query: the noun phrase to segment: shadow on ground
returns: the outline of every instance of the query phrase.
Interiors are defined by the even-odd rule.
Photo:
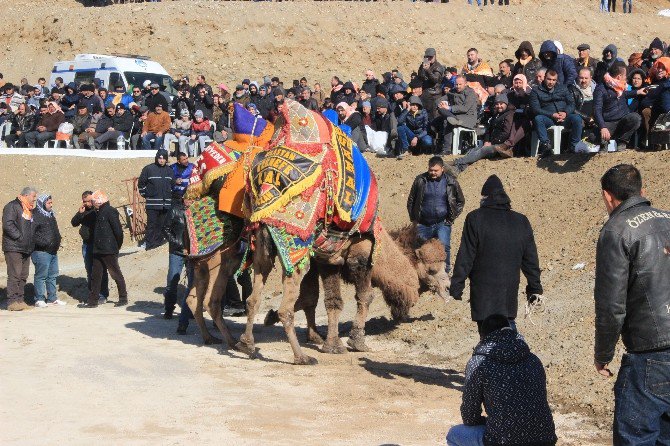
[[[461,372],[451,369],[441,369],[404,363],[398,363],[380,362],[364,357],[359,358],[361,367],[378,377],[386,379],[395,379],[399,376],[412,379],[418,383],[441,386],[459,391],[463,391],[464,377]]]

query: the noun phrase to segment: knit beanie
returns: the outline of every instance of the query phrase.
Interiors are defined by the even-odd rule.
[[[490,196],[500,192],[504,192],[504,188],[502,183],[500,179],[495,175],[491,175],[486,181],[483,186],[481,193],[482,196]]]

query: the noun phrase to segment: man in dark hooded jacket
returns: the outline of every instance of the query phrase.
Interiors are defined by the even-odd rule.
[[[545,371],[539,358],[531,352],[523,337],[510,327],[505,317],[498,314],[484,319],[482,339],[475,348],[473,355],[466,368],[461,409],[463,424],[452,427],[447,435],[447,446],[454,446],[484,444],[488,446],[515,445],[553,446],[557,441],[553,419],[547,399]],[[482,404],[486,412],[486,418],[482,414]]]
[[[141,172],[138,182],[138,190],[141,196],[146,199],[146,207],[147,221],[145,233],[145,247],[147,250],[155,248],[163,244],[165,240],[162,230],[171,207],[172,187],[174,179],[174,173],[171,167],[167,166],[168,152],[163,149],[158,150],[155,158],[155,162],[144,167]]]
[[[569,56],[559,53],[554,41],[548,40],[543,42],[540,49],[540,58],[544,67],[548,69],[554,69],[558,74],[558,83],[564,85],[568,85],[573,83],[577,77],[577,73],[574,60]]]
[[[594,74],[594,81],[598,84],[602,84],[604,80],[604,76],[614,63],[619,62],[625,67],[626,65],[622,59],[617,57],[617,47],[613,44],[609,44],[603,49],[602,56],[602,60],[597,63]]]
[[[437,102],[442,93],[441,83],[445,73],[445,67],[437,61],[435,48],[427,48],[424,53],[424,59],[417,72],[417,79],[421,82],[422,92],[421,97],[422,103],[430,119],[437,117]]]
[[[527,279],[526,296],[532,301],[534,297],[543,293],[540,277],[539,261],[532,228],[526,216],[511,210],[511,200],[505,191],[501,180],[495,175],[491,175],[484,184],[481,193],[482,197],[480,208],[469,213],[465,220],[460,246],[454,267],[450,290],[450,295],[461,301],[466,278],[470,278],[470,303],[472,320],[477,322],[479,333],[482,334],[482,323],[489,315],[500,314],[508,318],[512,327],[516,328],[514,321],[518,310],[518,291],[521,271]]]

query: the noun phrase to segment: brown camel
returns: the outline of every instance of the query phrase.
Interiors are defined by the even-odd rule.
[[[414,242],[416,235],[408,228],[398,233],[401,245],[396,244],[384,229],[380,234],[381,249],[372,266],[374,242],[371,234],[358,234],[347,241],[339,252],[327,259],[314,257],[313,262],[316,268],[310,268],[309,264],[302,270],[289,275],[283,270],[283,297],[277,315],[284,327],[294,354],[294,364],[316,364],[316,359],[305,355],[301,349],[295,333],[294,320],[295,311],[304,309],[308,323],[308,341],[321,342],[315,323],[315,309],[318,298],[318,282],[314,269],[324,284],[325,301],[328,317],[328,334],[322,349],[329,353],[345,353],[346,349],[339,338],[338,326],[343,304],[340,289],[340,281],[344,279],[354,284],[356,289],[357,313],[350,335],[349,345],[353,350],[369,351],[364,338],[364,331],[369,305],[373,297],[372,286],[379,287],[396,320],[403,320],[408,316],[410,308],[417,302],[421,288],[430,289],[445,299],[449,285],[449,279],[445,269],[446,254],[442,245],[436,240],[427,242],[415,250],[406,244],[410,240]],[[247,302],[248,319],[246,329],[237,345],[238,349],[253,357],[255,353],[253,334],[253,322],[260,303],[260,296],[268,276],[274,265],[276,248],[268,231],[262,224],[256,233],[256,249],[254,253],[254,290]]]

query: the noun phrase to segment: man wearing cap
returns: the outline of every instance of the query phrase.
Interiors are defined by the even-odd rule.
[[[142,143],[142,150],[157,150],[162,147],[165,133],[169,131],[171,127],[171,120],[169,114],[163,110],[163,107],[160,103],[156,105],[154,112],[149,112],[141,133]],[[153,145],[151,142],[152,138],[154,140]]]
[[[578,52],[578,56],[575,61],[576,68],[578,72],[581,68],[589,68],[593,76],[596,67],[599,60],[591,57],[590,54],[590,45],[586,44],[580,44],[577,48]]]
[[[526,134],[521,126],[515,134],[514,129],[514,121],[515,109],[513,105],[509,104],[507,95],[503,93],[495,96],[494,105],[494,114],[488,122],[484,136],[484,143],[482,147],[470,149],[466,155],[458,159],[454,163],[454,169],[453,173],[457,175],[464,171],[468,166],[481,159],[494,157],[509,158],[513,157],[513,149],[517,142],[521,140]]]
[[[138,191],[142,197],[146,198],[146,205],[147,223],[145,233],[145,248],[148,250],[155,248],[163,244],[165,240],[164,235],[162,230],[167,216],[171,207],[172,192],[172,188],[175,176],[172,168],[167,165],[168,157],[168,151],[161,149],[156,152],[155,162],[144,167],[142,170],[138,180]]]
[[[116,141],[119,137],[126,138],[128,137],[133,126],[133,117],[126,109],[123,103],[119,103],[115,108],[113,105],[108,106],[108,111],[111,111],[110,107],[115,110],[110,116],[112,122],[105,122],[106,128],[101,127],[99,132],[96,126],[96,132],[101,134],[95,140],[95,145],[96,149],[100,149],[109,141]],[[101,126],[100,121],[99,121],[97,126]]]
[[[451,281],[450,294],[457,301],[462,299],[466,279],[470,280],[470,303],[472,320],[477,322],[480,337],[483,333],[482,322],[490,316],[497,314],[505,316],[509,321],[512,328],[516,330],[515,320],[518,310],[518,291],[521,271],[527,279],[526,296],[529,301],[533,301],[535,297],[543,293],[540,277],[539,261],[532,228],[527,218],[522,214],[511,210],[511,201],[505,190],[501,181],[496,175],[491,175],[484,184],[481,193],[482,197],[480,208],[470,212],[465,219],[460,246],[456,260]]]
[[[250,97],[248,93],[241,84],[236,86],[233,96],[232,100],[240,104],[245,108],[246,108],[250,101]]]
[[[445,71],[445,67],[436,60],[436,50],[433,48],[427,48],[424,53],[424,59],[417,72],[417,79],[421,82],[422,90],[421,100],[428,115],[431,119],[437,117],[437,100],[441,94],[441,84]]]
[[[150,110],[154,110],[159,103],[162,107],[162,110],[168,112],[168,104],[166,99],[160,92],[160,86],[156,83],[151,83],[150,86],[150,93],[145,99],[145,104]]]

